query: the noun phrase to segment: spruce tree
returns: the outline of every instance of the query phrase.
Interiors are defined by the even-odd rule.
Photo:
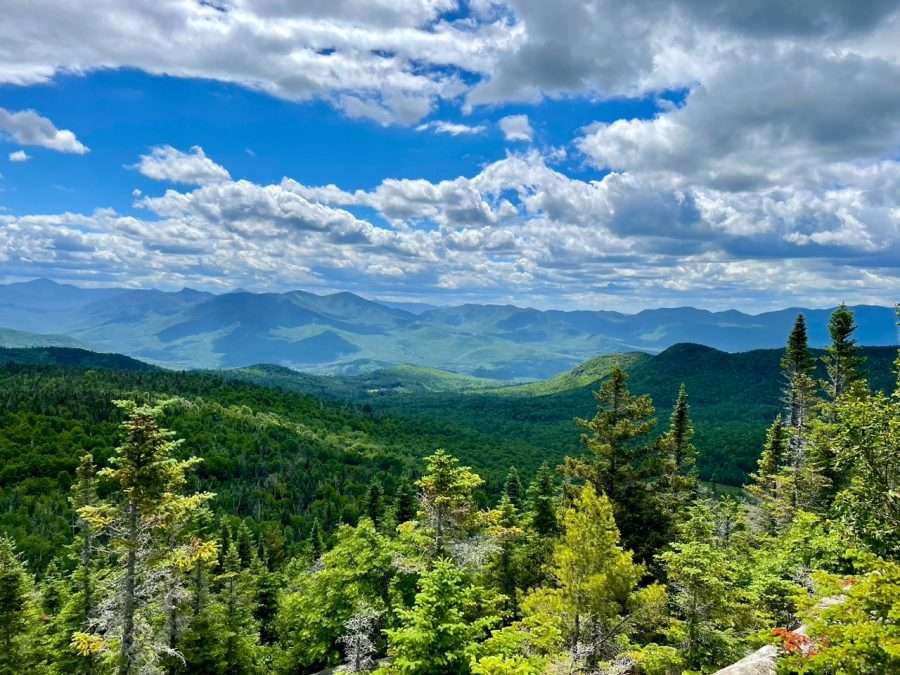
[[[829,330],[831,342],[822,358],[826,372],[826,380],[821,383],[831,403],[837,401],[848,389],[855,382],[861,379],[860,369],[865,359],[859,355],[859,351],[855,341],[852,336],[856,328],[853,313],[845,304],[841,304],[831,315],[829,323]]]
[[[400,610],[400,627],[386,630],[388,641],[388,652],[392,659],[391,670],[399,675],[467,675],[470,671],[467,650],[471,642],[484,638],[488,629],[499,622],[499,617],[492,613],[490,606],[478,601],[479,589],[468,585],[463,572],[447,559],[439,559],[431,570],[421,577],[414,605],[410,610]],[[477,610],[474,617],[471,609]]]
[[[365,497],[365,502],[366,514],[377,527],[381,526],[383,521],[383,489],[379,481],[373,480],[368,487]]]
[[[175,454],[182,441],[173,440],[173,433],[160,426],[159,420],[166,404],[140,404],[130,401],[117,401],[116,405],[126,413],[126,419],[122,426],[125,438],[111,460],[112,467],[99,471],[98,476],[109,481],[115,490],[109,501],[80,508],[77,514],[95,528],[103,528],[114,540],[112,552],[117,564],[115,579],[106,602],[110,609],[106,625],[100,627],[101,633],[116,638],[119,644],[117,666],[120,675],[155,669],[160,654],[169,649],[166,636],[155,636],[151,627],[156,625],[157,604],[174,591],[179,581],[178,565],[191,545],[184,537],[184,529],[190,518],[214,496],[209,493],[182,494],[188,473],[200,460],[196,458],[178,460]]]
[[[556,513],[557,497],[557,491],[553,474],[548,465],[544,462],[538,470],[528,489],[527,496],[527,514],[531,525],[538,534],[545,537],[554,536],[558,531],[558,525]]]
[[[245,521],[242,521],[238,530],[237,541],[237,551],[241,562],[242,568],[247,568],[251,565],[255,552],[255,546],[252,533]]]
[[[805,318],[800,313],[789,336],[781,366],[786,381],[784,399],[786,406],[786,423],[790,433],[788,446],[789,450],[791,508],[792,512],[808,506],[815,500],[817,491],[820,487],[815,467],[810,461],[807,453],[812,412],[815,406],[815,383],[813,379],[815,362],[809,350]]]
[[[587,669],[596,668],[598,662],[613,658],[627,646],[629,634],[639,626],[649,629],[664,603],[664,589],[656,584],[639,590],[638,583],[644,572],[642,566],[633,562],[632,554],[620,546],[619,532],[614,519],[612,505],[605,495],[597,494],[592,484],[586,483],[562,516],[562,534],[554,549],[550,566],[551,574],[556,583],[555,588],[537,590],[527,604],[533,609],[543,606],[552,616],[570,651],[585,660]]]
[[[779,413],[768,429],[762,451],[758,459],[757,471],[751,475],[751,484],[747,486],[747,490],[756,500],[759,509],[761,524],[764,531],[774,534],[783,523],[789,510],[785,504],[786,492],[790,493],[788,480],[789,470],[786,466],[788,459],[788,432]]]
[[[395,493],[394,504],[394,518],[397,524],[409,521],[415,518],[417,507],[417,501],[415,489],[413,485],[408,479],[404,478],[399,484]]]
[[[314,517],[309,536],[309,540],[311,553],[314,560],[319,558],[325,550],[325,544],[318,517]]]
[[[666,435],[666,440],[677,472],[686,475],[693,469],[696,463],[697,452],[692,443],[694,430],[690,415],[690,410],[686,385],[681,383],[677,399],[670,417],[670,425]]]
[[[41,638],[38,617],[39,610],[34,601],[34,582],[21,559],[12,540],[8,538],[0,536],[0,675],[12,675],[29,671],[37,665],[37,653]]]
[[[524,490],[516,466],[511,466],[508,472],[504,486],[504,493],[517,509],[521,508],[524,496]]]
[[[465,534],[475,511],[474,492],[484,481],[468,467],[458,465],[460,461],[442,449],[438,449],[434,454],[426,458],[426,472],[417,483],[421,494],[419,517],[432,534],[432,556],[438,557],[447,553],[447,546],[457,538]]]
[[[590,481],[615,503],[634,479],[635,465],[639,451],[634,442],[650,432],[655,424],[653,403],[648,395],[635,396],[628,390],[626,373],[617,366],[594,396],[598,403],[598,411],[591,420],[577,419],[577,423],[586,430],[580,439],[591,454],[586,458],[566,458],[565,472],[573,477]]]

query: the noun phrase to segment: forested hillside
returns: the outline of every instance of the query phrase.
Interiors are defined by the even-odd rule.
[[[842,306],[829,321],[833,344],[821,355],[809,350],[805,320],[798,316],[783,351],[730,355],[689,344],[670,349],[668,377],[680,384],[664,406],[642,391],[666,385],[650,358],[631,357],[589,366],[603,371],[591,409],[569,424],[582,439],[580,448],[531,472],[517,442],[498,443],[510,430],[488,401],[542,401],[562,394],[474,393],[465,395],[496,430],[423,424],[422,417],[395,418],[361,407],[209,374],[118,368],[118,360],[46,349],[0,367],[0,673],[313,673],[339,664],[341,672],[410,675],[672,674],[714,671],[764,643],[776,644],[785,673],[891,673],[899,667],[900,545],[900,399],[871,388],[885,385],[887,352],[863,352],[855,345],[852,313]],[[771,390],[779,395],[745,493],[717,497],[698,481],[699,407],[735,402],[735,382],[750,396]],[[491,455],[513,460],[501,483],[495,477]],[[456,445],[436,449],[453,429]],[[896,360],[891,379],[900,379],[900,356]],[[58,357],[69,365],[45,365]]]
[[[661,409],[671,408],[682,382],[690,394],[698,428],[695,442],[699,450],[698,468],[702,479],[739,486],[746,480],[755,463],[767,426],[782,405],[781,350],[762,350],[732,354],[695,344],[678,344],[654,356],[639,353],[599,356],[564,374],[546,380],[519,385],[491,386],[483,381],[448,374],[439,388],[407,371],[389,369],[353,377],[318,377],[274,367],[261,367],[224,371],[227,377],[365,404],[380,415],[411,418],[449,441],[460,434],[475,432],[488,446],[517,447],[512,457],[492,451],[469,460],[482,470],[504,471],[510,461],[524,472],[530,474],[543,462],[558,463],[564,456],[579,452],[579,431],[571,424],[575,416],[587,416],[595,405],[593,393],[616,365],[629,373],[633,391],[649,394]],[[866,359],[860,367],[874,389],[890,393],[894,386],[892,367],[894,347],[864,347],[859,349]],[[824,363],[817,363],[816,379],[824,377]],[[823,350],[811,350],[816,360],[824,354]]]

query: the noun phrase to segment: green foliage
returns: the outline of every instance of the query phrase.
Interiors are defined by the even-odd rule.
[[[489,629],[501,621],[495,609],[496,600],[480,588],[468,582],[462,572],[449,559],[438,559],[431,570],[421,577],[414,605],[410,610],[400,610],[400,627],[386,631],[388,642],[388,653],[393,659],[388,671],[400,675],[432,675],[439,672],[448,675],[464,675],[470,672],[469,657],[469,644],[486,635]]]
[[[5,537],[0,537],[0,674],[11,675],[22,672],[34,672],[35,667],[40,666],[40,654],[41,626],[39,620],[39,608],[35,602],[33,581],[18,553],[13,541]]]
[[[871,571],[853,579],[848,583],[846,579],[822,574],[818,574],[819,600],[805,615],[811,641],[812,654],[791,654],[780,665],[783,672],[812,673],[891,673],[900,670],[900,565],[891,561],[878,561]]]
[[[746,639],[759,624],[753,611],[754,599],[740,583],[743,575],[734,551],[717,540],[714,515],[708,503],[698,502],[691,510],[689,518],[681,528],[678,540],[672,544],[671,549],[660,555],[672,590],[671,597],[676,620],[668,631],[670,640],[679,647],[687,666],[694,669],[701,669],[737,659],[746,647]]]
[[[889,398],[881,393],[841,399],[836,408],[837,421],[831,441],[837,469],[849,477],[845,488],[836,496],[836,509],[851,530],[875,551],[883,555],[900,556],[900,428],[900,395]]]
[[[296,672],[297,668],[332,665],[339,661],[339,638],[348,619],[364,606],[383,612],[390,605],[389,586],[392,574],[392,556],[388,541],[376,529],[371,521],[363,518],[356,527],[341,526],[336,534],[334,547],[323,555],[321,562],[309,569],[299,561],[288,570],[290,591],[281,596],[276,624],[284,650],[279,668],[286,672]]]
[[[484,481],[467,467],[460,466],[458,459],[440,449],[426,459],[426,469],[424,475],[417,483],[420,490],[420,507],[419,516],[424,525],[432,534],[432,555],[438,557],[445,554],[448,544],[468,531],[472,525],[475,508],[473,493]]]

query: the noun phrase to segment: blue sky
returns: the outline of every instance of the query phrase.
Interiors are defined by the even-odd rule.
[[[77,284],[172,288],[350,291],[397,300],[439,302],[510,302],[545,307],[625,309],[679,305],[758,310],[794,304],[831,305],[838,301],[892,304],[900,293],[900,15],[897,1],[858,3],[830,0],[800,14],[780,2],[761,2],[750,15],[733,0],[716,0],[715,11],[695,0],[553,3],[530,0],[338,0],[297,4],[273,0],[225,0],[216,6],[183,1],[59,3],[39,0],[6,13],[0,36],[0,282],[45,277]]]

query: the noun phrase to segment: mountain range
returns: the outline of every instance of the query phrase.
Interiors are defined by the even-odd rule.
[[[43,280],[0,285],[0,329],[0,346],[80,346],[100,352],[117,352],[170,368],[235,368],[263,362],[321,374],[357,374],[408,363],[490,379],[509,381],[547,378],[598,355],[634,351],[657,353],[679,342],[696,342],[729,352],[782,346],[798,312],[806,313],[811,344],[819,347],[828,343],[827,322],[831,310],[792,308],[753,315],[733,310],[716,312],[687,307],[646,310],[632,315],[603,310],[587,311],[540,310],[509,305],[466,305],[446,307],[381,303],[346,292],[322,295],[299,291],[280,293],[235,292],[216,294],[189,289],[171,292],[150,289],[84,288]],[[856,306],[857,338],[862,345],[892,345],[898,342],[895,313],[891,307]]]

